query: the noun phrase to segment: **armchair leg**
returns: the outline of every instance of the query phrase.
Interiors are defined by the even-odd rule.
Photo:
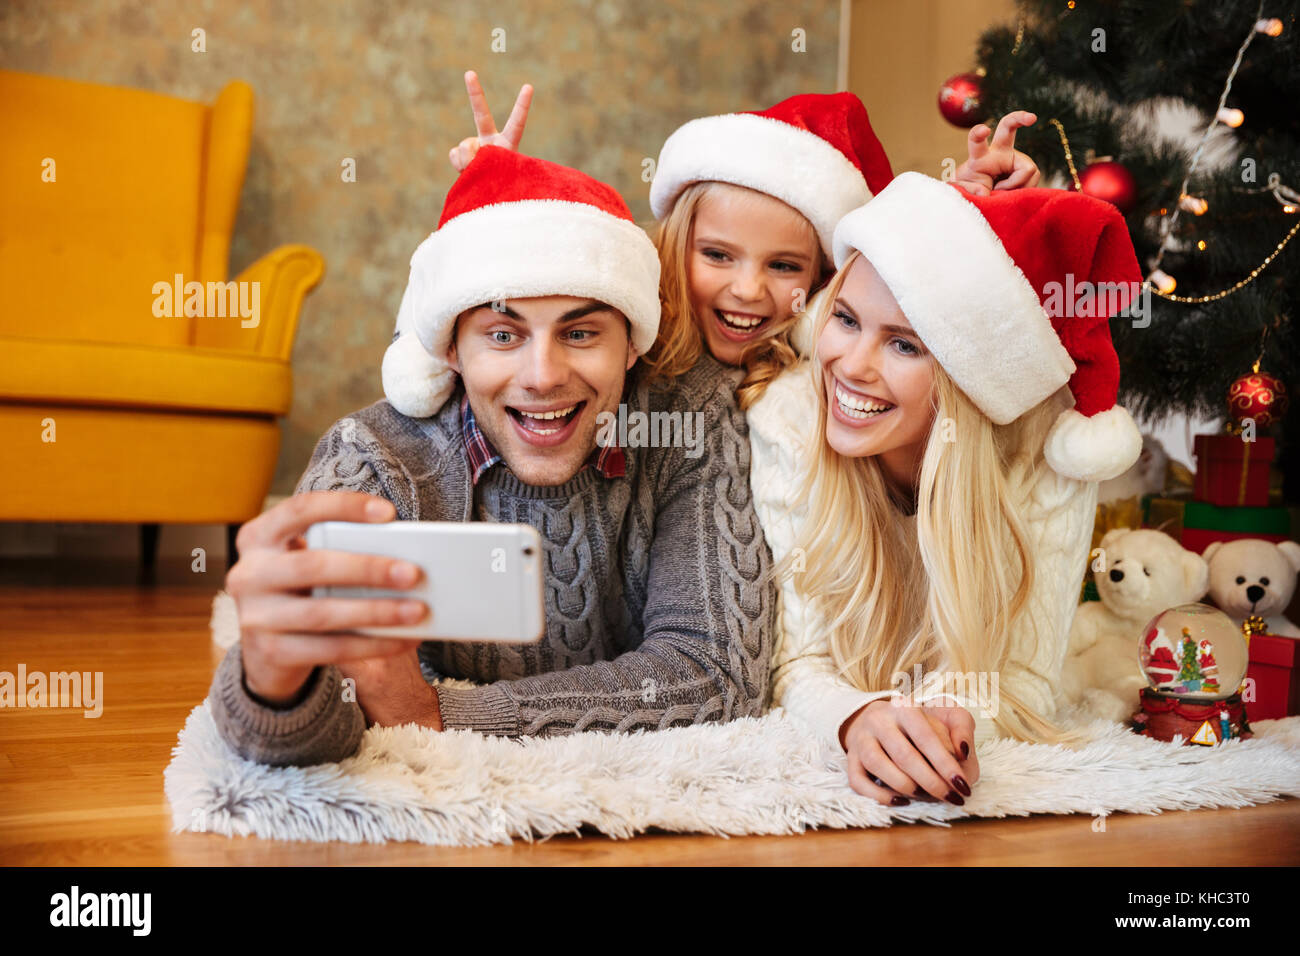
[[[238,559],[238,553],[236,545],[236,538],[240,525],[236,523],[231,523],[226,525],[227,561],[227,565],[228,569],[234,565]]]
[[[156,566],[157,549],[160,530],[160,523],[141,523],[140,528],[140,547],[141,565],[143,569],[151,571]]]

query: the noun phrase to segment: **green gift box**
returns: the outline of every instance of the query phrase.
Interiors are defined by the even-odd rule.
[[[1185,548],[1201,554],[1212,542],[1254,538],[1275,542],[1287,541],[1291,533],[1291,515],[1286,507],[1221,507],[1198,501],[1187,501],[1184,506],[1181,542]]]

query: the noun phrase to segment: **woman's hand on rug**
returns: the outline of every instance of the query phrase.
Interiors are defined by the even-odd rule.
[[[313,523],[330,520],[381,523],[397,516],[391,502],[377,496],[351,491],[314,491],[290,497],[242,526],[236,540],[240,558],[227,574],[225,588],[235,599],[238,611],[244,680],[250,693],[269,705],[286,706],[296,698],[316,666],[411,652],[411,641],[356,634],[355,628],[418,623],[429,613],[423,601],[391,598],[354,599],[311,597],[313,587],[363,587],[401,589],[417,585],[422,574],[418,566],[388,557],[306,548],[305,533]]]
[[[1018,128],[1033,125],[1038,117],[1028,111],[1013,111],[1002,118],[989,144],[990,128],[983,123],[971,128],[968,137],[968,158],[956,171],[954,181],[971,195],[986,196],[993,190],[1001,191],[1036,186],[1042,177],[1038,168],[1029,155],[1014,149],[1015,132]]]
[[[341,675],[355,681],[356,699],[369,725],[400,726],[412,722],[439,731],[443,729],[436,689],[425,680],[419,665],[415,647],[408,642],[408,653],[345,662],[338,665]]]
[[[846,722],[841,738],[847,754],[849,783],[855,791],[889,805],[904,806],[914,797],[932,796],[960,806],[971,793],[971,784],[979,780],[978,762],[973,750],[974,718],[964,707],[923,705],[887,698],[868,703]]]
[[[469,70],[464,76],[478,136],[466,138],[450,150],[449,160],[458,173],[468,166],[481,146],[493,145],[516,151],[522,137],[533,92],[531,85],[525,84],[521,89],[506,125],[502,131],[498,132],[476,74]]]

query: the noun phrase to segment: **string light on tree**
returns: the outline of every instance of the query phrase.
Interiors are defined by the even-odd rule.
[[[1241,110],[1233,108],[1220,108],[1216,114],[1216,119],[1221,123],[1234,129],[1240,127],[1244,121],[1244,114]]]
[[[1281,182],[1280,173],[1272,172],[1264,186],[1252,188],[1246,187],[1237,187],[1236,191],[1244,193],[1252,193],[1269,192],[1283,208],[1283,212],[1290,214],[1295,212],[1297,203],[1300,203],[1300,193]]]
[[[1282,34],[1284,26],[1282,20],[1275,18],[1267,18],[1258,20],[1255,25],[1255,31],[1271,37],[1276,37]]]
[[[1174,278],[1160,269],[1156,269],[1150,275],[1148,279],[1161,294],[1168,295],[1172,293],[1175,289],[1177,284]]]
[[[1208,207],[1207,201],[1199,197],[1195,197],[1184,194],[1180,199],[1179,206],[1186,211],[1190,212],[1197,216],[1203,215],[1207,211]]]
[[[1157,293],[1172,301],[1187,304],[1205,304],[1223,299],[1248,285],[1264,272],[1273,261],[1286,247],[1291,240],[1300,230],[1300,222],[1297,222],[1269,255],[1245,277],[1231,286],[1212,294],[1200,296],[1175,296],[1171,294],[1173,285],[1167,292],[1155,278],[1157,273],[1173,282],[1172,278],[1167,276],[1156,267],[1147,279],[1155,285]]]
[[[1238,50],[1233,65],[1229,71],[1218,102],[1215,121],[1207,125],[1193,154],[1179,191],[1180,196],[1186,196],[1188,185],[1199,164],[1208,140],[1216,123],[1223,123],[1233,128],[1239,127],[1245,119],[1241,110],[1226,108],[1226,102],[1246,51],[1253,41],[1262,19],[1257,13],[1255,27],[1247,35]],[[1165,275],[1159,268],[1169,247],[1180,210],[1176,209],[1171,217],[1162,219],[1161,243],[1151,267],[1148,279],[1162,295],[1190,304],[1202,304],[1226,297],[1252,281],[1286,245],[1297,230],[1293,229],[1270,256],[1245,279],[1226,289],[1209,296],[1174,298],[1155,278],[1156,274]],[[1263,11],[1264,0],[1260,0],[1259,13]]]

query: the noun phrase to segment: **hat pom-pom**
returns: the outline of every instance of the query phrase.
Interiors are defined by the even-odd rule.
[[[1126,410],[1117,405],[1105,411],[1086,417],[1074,409],[1067,410],[1060,415],[1048,433],[1044,450],[1045,458],[1050,467],[1060,475],[1081,481],[1096,482],[1116,477],[1129,469],[1138,458],[1142,449],[1142,438],[1137,426]]]
[[[382,382],[386,398],[396,410],[409,417],[426,418],[436,414],[454,391],[455,373],[444,359],[436,358],[426,350],[414,334],[405,333],[399,335],[386,350],[382,364]]]

